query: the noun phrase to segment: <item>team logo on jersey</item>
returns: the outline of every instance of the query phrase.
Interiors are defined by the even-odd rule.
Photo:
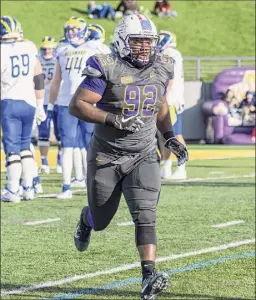
[[[124,76],[123,78],[122,76],[120,80],[122,84],[130,84],[134,82],[133,77],[131,76]]]

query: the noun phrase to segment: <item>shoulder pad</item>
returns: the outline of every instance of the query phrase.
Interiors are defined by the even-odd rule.
[[[82,72],[82,76],[98,77],[96,78],[98,78],[102,76],[102,74],[99,70],[94,68],[89,65],[85,67]]]
[[[159,54],[158,55],[158,60],[164,64],[169,64],[173,65],[174,64],[174,60],[170,55],[166,55],[166,54],[161,53]]]

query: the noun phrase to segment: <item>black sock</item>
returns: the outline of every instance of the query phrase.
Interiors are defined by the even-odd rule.
[[[143,261],[141,262],[142,274],[143,280],[153,274],[155,269],[155,263],[154,261],[146,260],[147,261]]]

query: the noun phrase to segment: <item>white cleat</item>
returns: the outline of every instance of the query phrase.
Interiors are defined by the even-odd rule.
[[[171,179],[172,174],[171,170],[165,169],[167,168],[162,167],[161,170],[161,178],[164,179],[168,179],[166,180]]]
[[[5,188],[1,190],[1,197],[8,193],[8,190],[5,186]]]
[[[62,166],[61,165],[57,165],[56,167],[56,171],[58,174],[62,174]]]
[[[170,179],[173,180],[186,180],[187,178],[186,170],[184,168],[180,168],[178,167],[173,174]]]
[[[50,170],[49,166],[45,165],[42,165],[39,169],[39,173],[44,174],[48,174],[46,175],[50,174]]]
[[[4,202],[18,203],[22,200],[20,200],[20,196],[17,194],[15,194],[11,192],[7,189],[4,189],[3,194],[1,194],[1,201]]]
[[[31,187],[23,187],[23,200],[33,200],[34,198],[34,189]]]
[[[43,193],[43,189],[41,184],[39,183],[37,184],[35,184],[34,187],[34,192],[37,194],[42,194]]]
[[[18,194],[21,198],[23,195],[23,187],[21,184],[19,187]]]
[[[72,179],[71,183],[71,187],[74,188],[85,188],[86,186],[86,182],[84,177],[82,180],[74,179],[76,178]]]
[[[57,199],[71,199],[72,197],[72,192],[69,188],[68,190],[64,191],[57,195]]]

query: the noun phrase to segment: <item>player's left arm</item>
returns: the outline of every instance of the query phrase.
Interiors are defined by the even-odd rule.
[[[188,159],[188,153],[186,147],[179,142],[175,137],[173,130],[168,104],[166,100],[166,96],[164,96],[163,99],[162,104],[157,116],[157,127],[162,134],[165,139],[165,147],[166,147],[177,156],[178,160],[178,165],[184,164]]]

